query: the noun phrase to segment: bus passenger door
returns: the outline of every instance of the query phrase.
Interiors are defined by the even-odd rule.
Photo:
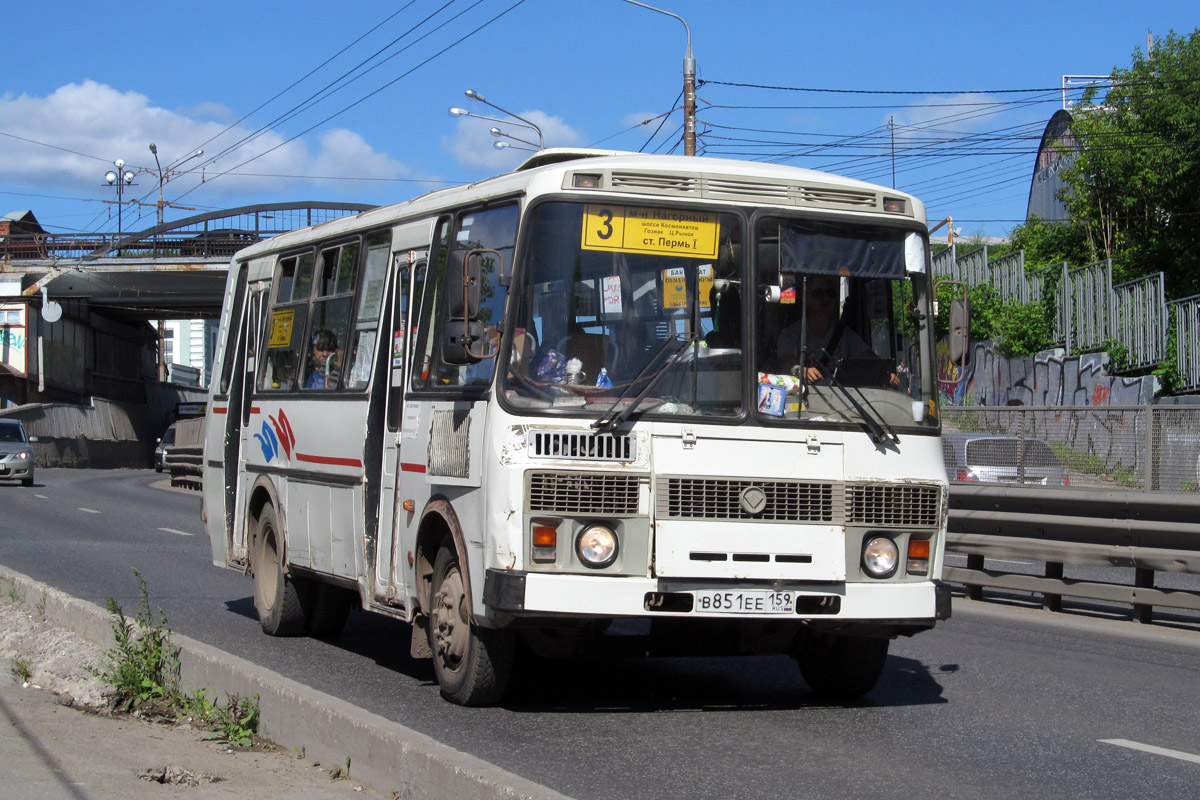
[[[407,370],[411,349],[410,310],[413,273],[424,274],[427,254],[423,251],[396,254],[397,266],[392,287],[392,298],[390,354],[383,377],[387,393],[381,470],[379,519],[375,569],[377,598],[391,605],[406,605],[404,554],[401,546],[402,530],[412,522],[413,513],[403,508],[404,498],[399,493],[400,457],[400,439],[404,415],[404,398]]]
[[[250,419],[257,411],[253,405],[258,350],[261,344],[261,330],[265,309],[268,283],[256,282],[250,286],[246,312],[243,322],[243,368],[238,388],[240,400],[236,418],[231,397],[225,466],[227,487],[232,485],[233,521],[230,558],[239,563],[245,563],[248,557],[247,530],[245,508],[249,478],[244,469],[244,442],[250,435]]]

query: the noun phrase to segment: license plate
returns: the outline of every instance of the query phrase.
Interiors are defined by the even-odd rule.
[[[783,591],[753,590],[726,591],[718,590],[698,590],[693,592],[694,600],[693,610],[698,612],[750,614],[792,614],[795,610],[795,598],[792,592]]]

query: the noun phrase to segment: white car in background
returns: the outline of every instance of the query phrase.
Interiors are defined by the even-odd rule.
[[[37,442],[37,437],[27,436],[23,423],[16,419],[0,419],[0,480],[20,480],[25,487],[33,486],[34,479],[34,454],[32,443]]]
[[[1070,486],[1070,481],[1067,469],[1057,454],[1042,440],[984,433],[944,433],[942,438],[948,481],[1003,483],[1023,485]]]

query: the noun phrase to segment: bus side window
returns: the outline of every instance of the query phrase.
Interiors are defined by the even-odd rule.
[[[364,272],[358,298],[356,318],[349,356],[349,371],[345,378],[345,388],[353,390],[365,389],[369,384],[377,346],[376,338],[379,319],[384,305],[384,290],[390,253],[390,233],[378,233],[368,239]]]
[[[447,220],[438,224],[443,227],[438,246],[432,302],[425,305],[422,311],[423,334],[425,340],[416,357],[428,359],[421,364],[414,363],[414,377],[428,375],[425,388],[483,386],[490,385],[495,365],[495,358],[486,358],[473,364],[457,365],[442,362],[440,344],[446,337],[446,292],[461,288],[461,275],[448,274],[447,257],[449,247],[472,250],[481,249],[494,251],[501,256],[484,255],[480,277],[480,305],[477,319],[490,330],[502,325],[507,289],[501,282],[502,274],[511,274],[519,213],[518,205],[512,204],[494,208],[460,213],[454,223],[454,242],[446,241]],[[495,350],[492,343],[479,345],[481,350]],[[424,385],[414,380],[414,387]]]
[[[263,358],[259,369],[258,390],[263,391],[287,391],[293,389],[308,317],[308,293],[311,282],[314,257],[312,252],[281,259],[274,286],[274,300],[267,318]]]
[[[350,320],[356,279],[359,247],[357,241],[340,246],[327,247],[320,252],[319,279],[316,286],[317,294],[313,301],[309,335],[305,345],[304,373],[301,389],[337,389],[346,362]]]

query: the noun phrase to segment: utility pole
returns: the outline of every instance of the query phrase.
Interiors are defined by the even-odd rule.
[[[684,141],[685,155],[692,156],[696,154],[695,81],[696,77],[696,63],[693,55],[690,28],[681,16],[634,0],[624,0],[624,2],[675,18],[684,25],[687,37],[687,46],[683,64],[684,80]]]

